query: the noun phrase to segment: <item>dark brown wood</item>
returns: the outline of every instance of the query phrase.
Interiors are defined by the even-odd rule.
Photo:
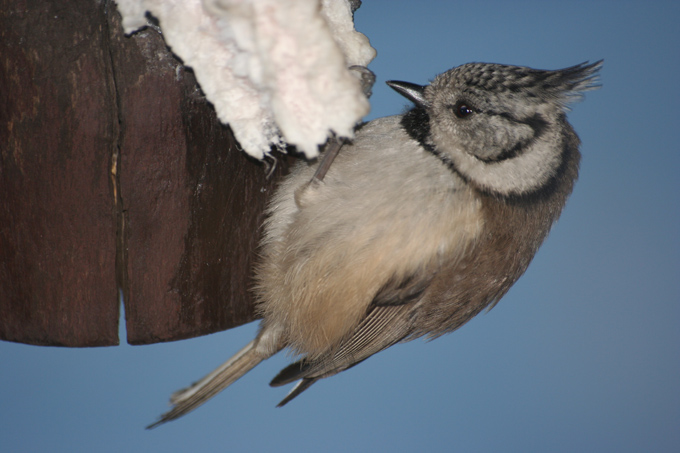
[[[192,72],[186,70],[165,48],[161,37],[151,28],[125,39],[120,33],[120,25],[112,23],[112,51],[122,121],[121,158],[121,192],[126,221],[127,265],[125,301],[128,341],[137,344],[179,339],[222,330],[254,319],[249,287],[255,249],[266,196],[273,186],[274,178],[267,179],[264,166],[249,159],[236,146],[230,130],[219,123],[213,109],[199,90]]]
[[[118,288],[124,293],[127,337],[132,345],[174,340],[225,330],[254,319],[249,286],[264,204],[285,164],[279,164],[274,176],[267,179],[265,165],[248,158],[236,146],[229,128],[220,124],[211,105],[204,98],[191,71],[185,69],[166,47],[158,32],[149,28],[130,37],[124,37],[114,3],[87,1],[20,3],[0,0],[0,145],[0,339],[27,343],[76,346],[117,344]]]
[[[119,307],[115,276],[115,217],[112,208],[112,189],[109,175],[111,154],[117,133],[116,107],[112,89],[107,40],[102,32],[104,21],[103,10],[94,1],[62,2],[21,2],[2,0],[0,4],[0,339],[44,345],[87,346],[118,344]]]

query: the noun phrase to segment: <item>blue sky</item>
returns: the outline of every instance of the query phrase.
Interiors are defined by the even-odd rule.
[[[47,348],[0,342],[0,450],[9,452],[290,451],[573,451],[664,452],[680,450],[680,113],[680,2],[590,1],[558,2],[419,1],[415,2],[366,0],[356,15],[356,27],[370,38],[379,55],[370,67],[378,76],[369,119],[401,112],[407,102],[383,84],[392,78],[422,84],[449,68],[472,60],[554,69],[605,58],[601,90],[588,93],[568,116],[583,141],[581,176],[561,219],[524,276],[493,310],[476,318],[458,331],[429,343],[419,340],[391,348],[347,372],[321,382],[283,409],[274,408],[288,388],[269,389],[267,382],[289,361],[284,354],[268,360],[206,405],[182,419],[149,432],[142,429],[166,409],[168,395],[213,369],[254,336],[255,324],[200,338],[160,345],[90,349]]]

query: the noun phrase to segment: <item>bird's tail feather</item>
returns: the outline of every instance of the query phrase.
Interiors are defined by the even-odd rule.
[[[160,419],[146,428],[152,429],[168,421],[176,419],[193,410],[233,383],[257,365],[267,357],[257,351],[257,338],[249,343],[225,363],[189,387],[178,391],[172,394],[170,401],[173,406],[171,410],[161,415]]]

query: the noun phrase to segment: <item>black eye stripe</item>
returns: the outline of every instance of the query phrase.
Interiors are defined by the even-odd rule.
[[[506,113],[488,113],[491,115],[501,116],[513,122],[526,125],[532,128],[533,132],[532,137],[525,141],[519,142],[512,148],[491,159],[478,159],[486,163],[492,163],[510,159],[517,157],[522,154],[524,150],[543,135],[547,128],[548,122],[538,113],[532,116],[522,120],[513,117]]]
[[[515,117],[507,113],[503,112],[487,112],[488,114],[502,117],[514,123],[526,125],[532,128],[534,133],[534,137],[537,138],[541,136],[545,131],[548,125],[547,119],[546,121],[541,114],[537,113],[533,116],[521,119]]]

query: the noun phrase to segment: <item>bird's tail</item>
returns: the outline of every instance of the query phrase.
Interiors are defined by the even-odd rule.
[[[171,395],[170,401],[173,406],[171,410],[161,415],[160,419],[146,428],[151,429],[164,423],[178,418],[193,410],[233,383],[269,356],[257,351],[258,339],[254,339],[222,365],[189,387],[178,391]]]

